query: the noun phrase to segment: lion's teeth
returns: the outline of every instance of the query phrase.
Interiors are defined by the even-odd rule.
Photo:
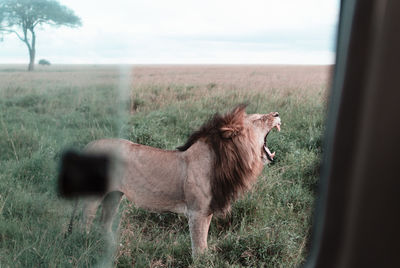
[[[265,151],[272,160],[275,156],[275,152],[271,153],[271,152],[267,146],[265,145],[264,144],[264,149]]]

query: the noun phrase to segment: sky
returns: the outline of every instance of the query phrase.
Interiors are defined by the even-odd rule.
[[[72,9],[82,19],[83,27],[76,28],[43,26],[37,30],[37,52],[36,59],[46,59],[55,64],[333,64],[339,5],[339,0],[200,0],[115,0],[111,1],[99,0],[59,0],[60,3]],[[13,35],[4,35],[0,47],[0,64],[11,63],[28,63],[28,51],[25,45]]]

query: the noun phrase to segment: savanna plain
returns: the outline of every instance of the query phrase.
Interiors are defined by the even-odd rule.
[[[220,65],[200,66],[118,66],[72,65],[39,67],[33,72],[25,72],[25,66],[11,65],[0,65],[0,267],[236,267],[296,267],[304,263],[308,253],[312,225],[314,200],[317,193],[322,138],[331,66],[224,66]],[[268,137],[268,147],[276,153],[275,162],[265,167],[252,190],[234,203],[230,214],[224,218],[213,218],[209,233],[209,250],[199,259],[192,261],[188,225],[185,216],[172,213],[155,213],[136,208],[125,199],[121,204],[118,217],[113,226],[119,237],[117,244],[111,244],[101,233],[98,216],[90,233],[86,235],[79,226],[81,215],[77,212],[73,232],[65,237],[74,202],[60,198],[57,193],[57,182],[59,163],[63,152],[70,148],[80,150],[92,140],[109,137],[120,137],[139,143],[165,149],[173,149],[185,142],[188,136],[216,112],[225,113],[241,103],[248,103],[247,113],[279,112],[282,121],[281,132],[273,131]]]

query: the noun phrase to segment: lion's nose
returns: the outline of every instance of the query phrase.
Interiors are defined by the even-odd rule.
[[[279,117],[279,113],[277,112],[275,112],[273,116],[275,117]]]

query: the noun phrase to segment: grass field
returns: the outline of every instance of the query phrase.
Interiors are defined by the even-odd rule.
[[[323,131],[327,89],[331,67],[321,66],[136,66],[132,68],[112,66],[51,66],[29,73],[24,71],[25,66],[2,66],[0,68],[0,267],[87,267],[91,266],[146,267],[295,267],[304,262],[307,252],[321,152],[321,135]],[[232,213],[227,218],[213,218],[209,233],[209,251],[194,263],[191,258],[190,239],[186,217],[170,213],[152,213],[136,208],[124,199],[120,208],[120,223],[115,222],[115,229],[119,228],[120,241],[115,251],[110,249],[108,243],[95,228],[88,236],[77,228],[64,240],[64,236],[74,202],[59,199],[56,192],[58,163],[65,148],[82,149],[84,145],[93,140],[108,137],[120,137],[159,148],[172,149],[184,143],[189,134],[216,112],[227,112],[240,103],[248,103],[248,113],[279,111],[282,121],[282,131],[272,133],[268,138],[269,148],[276,152],[276,161],[265,168],[253,190],[233,205]]]

